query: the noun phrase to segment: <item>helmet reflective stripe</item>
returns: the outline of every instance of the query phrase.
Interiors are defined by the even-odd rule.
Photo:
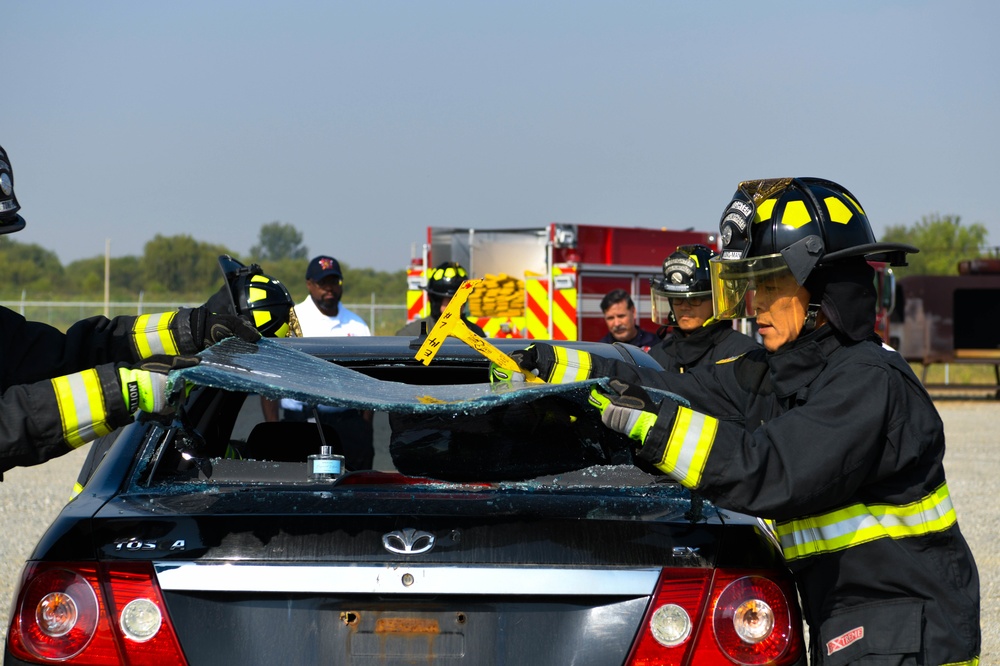
[[[921,500],[905,505],[871,505],[857,504],[824,514],[786,522],[777,522],[776,528],[786,560],[793,560],[824,553],[834,552],[882,538],[898,539],[924,535],[944,531],[956,524],[956,516],[946,482]]]
[[[782,218],[781,223],[796,229],[812,221],[812,217],[809,213],[804,201],[794,199],[786,204]],[[833,196],[828,196],[822,200],[828,212],[828,217],[831,222],[842,224],[849,224],[855,213],[843,201]],[[763,202],[757,207],[754,220],[754,224],[769,221],[772,215],[777,199],[772,198]],[[858,211],[863,215],[860,205],[845,194],[844,198],[855,206]]]
[[[452,266],[447,266],[449,267],[436,269],[431,278],[435,280],[448,279],[452,279],[457,276],[464,277],[468,274],[460,266],[456,271],[456,268]]]
[[[267,311],[263,310],[254,310],[252,314],[255,327],[259,327],[271,321],[271,313]]]
[[[570,383],[578,381],[583,381],[589,378],[592,366],[591,355],[586,352],[559,346],[553,346],[556,358],[549,380],[552,383]]]
[[[847,224],[853,216],[853,213],[845,204],[835,197],[828,197],[823,200],[827,208],[831,221],[836,223]]]
[[[711,450],[718,428],[718,419],[692,410],[686,407],[680,406],[677,411],[671,431],[661,459],[654,464],[657,468],[666,473],[686,487],[695,488],[700,484],[706,461]]]
[[[426,286],[426,290],[430,296],[440,298],[454,296],[468,275],[467,271],[459,264],[452,262],[445,262],[430,271]],[[433,306],[431,310],[437,310]]]
[[[254,326],[260,330],[266,325],[272,321],[273,317],[271,311],[262,309],[255,309],[252,312]],[[283,321],[276,329],[268,333],[274,337],[287,337],[289,329],[289,325],[287,321]]]
[[[96,369],[91,369],[82,372],[53,379],[52,382],[61,419],[63,436],[71,448],[77,448],[82,445],[108,433],[112,430],[106,420],[107,414],[104,402],[104,396]]]
[[[251,274],[247,271],[259,271],[259,267],[255,264],[249,269],[243,268],[229,280],[236,313],[249,318],[261,334],[267,337],[286,337],[289,330],[290,311],[294,304],[286,288],[279,281],[259,272]]]
[[[159,354],[176,355],[180,353],[177,343],[169,327],[176,313],[171,312],[157,314],[142,315],[137,318],[132,331],[134,343],[140,358],[146,358],[150,356]]]

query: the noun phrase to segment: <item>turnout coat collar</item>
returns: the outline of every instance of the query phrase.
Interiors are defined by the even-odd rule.
[[[803,337],[796,340],[775,352],[767,354],[767,362],[775,395],[781,398],[786,398],[809,386],[823,371],[832,355],[843,346],[833,328],[827,325]]]

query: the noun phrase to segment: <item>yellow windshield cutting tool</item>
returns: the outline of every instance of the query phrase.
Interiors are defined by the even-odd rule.
[[[471,292],[483,283],[481,279],[464,281],[427,336],[415,357],[425,365],[429,364],[447,337],[451,336],[460,339],[498,366],[508,371],[522,373],[529,383],[545,383],[542,379],[530,372],[523,369],[510,357],[468,328],[462,316],[462,309]]]

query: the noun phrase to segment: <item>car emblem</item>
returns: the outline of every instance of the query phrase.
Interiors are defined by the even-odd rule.
[[[435,536],[429,532],[417,530],[413,528],[404,528],[387,533],[382,536],[382,543],[386,550],[393,553],[405,555],[413,555],[428,552],[435,546]]]

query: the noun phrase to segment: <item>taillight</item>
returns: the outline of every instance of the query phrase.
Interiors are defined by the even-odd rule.
[[[689,666],[770,665],[779,666],[797,663],[804,651],[800,619],[793,586],[788,579],[775,580],[757,571],[686,569],[663,569],[657,588],[627,662],[628,666]]]
[[[686,656],[694,643],[694,633],[703,614],[711,570],[705,569],[684,568],[680,569],[664,569],[658,582],[656,593],[648,610],[638,639],[633,646],[632,652],[627,662],[628,666],[679,666],[687,663]]]
[[[159,587],[155,582],[152,566],[149,562],[128,562],[107,566],[104,570],[104,581],[110,591],[109,608],[121,641],[125,648],[128,664],[135,666],[148,664],[152,666],[174,664],[182,666],[186,663],[174,630],[169,620]]]
[[[26,650],[34,656],[42,659],[61,660],[75,657],[90,643],[96,633],[98,621],[101,616],[98,598],[92,583],[96,578],[91,571],[83,573],[91,574],[86,578],[79,573],[65,569],[51,569],[33,578],[24,590],[16,619],[18,632],[23,640]]]
[[[146,562],[129,562],[110,565],[96,565],[92,563],[32,563],[25,568],[10,630],[9,647],[14,657],[35,663],[54,663],[78,665],[112,665],[131,666],[169,664],[185,666],[186,662],[169,619],[150,564]]]
[[[790,647],[792,620],[789,604],[778,585],[769,579],[758,576],[745,576],[731,582],[725,587],[715,603],[713,617],[715,637],[719,647],[735,663],[749,666],[774,663]]]

